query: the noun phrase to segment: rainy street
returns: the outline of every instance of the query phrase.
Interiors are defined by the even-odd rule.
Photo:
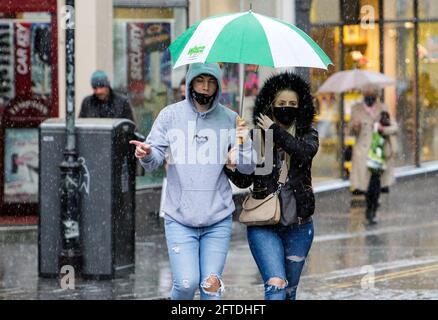
[[[378,215],[378,225],[366,226],[363,207],[357,206],[350,209],[350,196],[346,189],[317,195],[317,211],[315,215],[315,239],[302,276],[298,292],[298,300],[324,299],[438,299],[438,230],[436,189],[438,173],[402,179],[392,188],[390,193],[383,195]],[[167,297],[171,284],[171,275],[160,218],[151,217],[148,222],[143,221],[137,224],[135,273],[118,279],[94,281],[76,279],[75,290],[63,290],[56,279],[43,279],[38,277],[37,230],[35,226],[0,227],[0,246],[2,254],[0,259],[0,299],[161,299]],[[224,273],[226,288],[224,298],[229,300],[240,299],[246,300],[263,299],[263,288],[259,274],[248,247],[243,226],[235,222],[233,228],[233,238]]]
[[[235,301],[284,300],[402,300],[438,300],[438,0],[97,0],[0,0],[0,300],[145,300],[149,301],[222,299]]]

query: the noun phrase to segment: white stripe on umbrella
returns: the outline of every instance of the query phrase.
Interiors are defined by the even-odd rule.
[[[290,59],[290,55],[294,55],[295,66],[306,67],[317,67],[326,69],[326,66],[321,59],[316,53],[310,44],[303,39],[302,36],[289,27],[275,20],[267,18],[261,15],[253,13],[253,14],[260,23],[264,30],[271,48],[271,52],[275,67],[291,67]],[[300,56],[306,58],[305,62],[298,56],[294,54],[294,48],[300,48],[302,55]]]
[[[199,62],[205,62],[211,49],[214,44],[214,40],[222,30],[228,23],[241,16],[247,14],[246,12],[242,13],[234,14],[227,16],[223,16],[216,18],[206,19],[201,22],[184,48],[184,49],[175,64],[174,69],[182,65],[191,63],[194,58]],[[199,48],[202,52],[190,56],[189,51],[194,48]]]

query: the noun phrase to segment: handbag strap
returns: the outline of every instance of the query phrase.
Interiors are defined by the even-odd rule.
[[[278,181],[278,186],[277,190],[273,193],[279,194],[283,186],[285,185],[288,174],[288,172],[287,163],[285,159],[282,164],[282,166],[280,170],[280,175]],[[250,187],[250,193],[251,195],[253,191]]]

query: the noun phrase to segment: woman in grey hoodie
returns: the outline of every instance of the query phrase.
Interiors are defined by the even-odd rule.
[[[256,157],[245,124],[236,127],[237,114],[220,103],[222,73],[217,63],[208,64],[191,64],[186,77],[186,99],[166,107],[159,114],[145,143],[132,141],[136,146],[136,156],[146,171],[152,171],[160,167],[165,159],[168,163],[167,176],[167,185],[163,211],[165,215],[165,232],[173,277],[172,300],[186,300],[193,299],[196,289],[200,287],[201,299],[219,299],[224,291],[224,284],[221,277],[227,255],[231,233],[232,215],[235,209],[230,183],[224,171],[224,165],[227,161],[230,148],[236,148],[236,170],[250,175],[256,167]],[[244,142],[236,147],[235,142],[239,138]]]

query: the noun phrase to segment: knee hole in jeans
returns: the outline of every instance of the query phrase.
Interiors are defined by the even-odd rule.
[[[212,274],[202,282],[201,287],[203,291],[210,294],[215,294],[213,293],[219,294],[224,291],[223,290],[223,283],[219,276]]]
[[[287,281],[281,278],[275,277],[273,277],[268,280],[266,284],[269,286],[271,286],[275,287],[280,290],[286,288],[287,284]]]
[[[289,256],[285,259],[292,261],[293,262],[303,262],[305,259],[305,257],[301,256]]]

